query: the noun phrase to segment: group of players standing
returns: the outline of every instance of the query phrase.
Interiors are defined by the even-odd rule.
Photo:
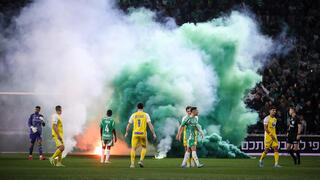
[[[49,158],[50,163],[55,166],[60,167],[61,167],[65,166],[61,163],[62,159],[62,154],[64,150],[63,132],[62,119],[61,120],[62,109],[60,105],[55,106],[56,113],[51,116],[52,124],[52,139],[55,141],[57,149],[53,155],[53,156]],[[44,116],[40,113],[41,107],[36,105],[35,109],[35,113],[31,114],[28,120],[28,125],[30,129],[30,142],[29,155],[29,159],[32,160],[32,154],[35,141],[39,142],[38,143],[39,150],[40,160],[45,160],[45,157],[42,156],[42,126],[45,126]],[[57,156],[57,162],[54,161]]]
[[[185,155],[181,167],[184,168],[197,165],[198,168],[205,166],[199,162],[196,151],[198,132],[202,137],[203,134],[198,125],[198,112],[197,107],[187,106],[186,111],[187,115],[183,117],[175,139],[180,141],[183,133],[183,142],[185,149]],[[130,168],[135,168],[135,153],[138,147],[142,147],[140,158],[138,165],[144,168],[143,161],[146,154],[147,135],[146,131],[147,123],[153,135],[154,139],[157,137],[154,130],[149,113],[143,112],[144,106],[142,103],[138,103],[136,112],[131,115],[126,129],[125,138],[127,138],[130,129],[133,124],[131,144],[131,163]],[[111,163],[109,162],[111,148],[117,140],[115,120],[112,117],[112,110],[108,110],[105,117],[101,119],[100,127],[100,131],[102,146],[101,163]],[[275,160],[275,167],[281,167],[278,162],[279,161],[278,142],[276,134],[276,125],[277,121],[275,117],[276,109],[272,107],[268,116],[264,118],[265,142],[265,151],[263,152],[259,162],[260,167],[263,167],[263,160],[269,151],[273,147]],[[59,105],[55,107],[56,113],[51,116],[52,124],[52,137],[56,144],[57,149],[53,155],[48,159],[53,166],[61,167],[65,166],[61,163],[64,148],[62,120],[61,117],[62,109]],[[290,107],[289,112],[290,116],[289,125],[287,136],[287,149],[289,153],[293,158],[295,164],[300,164],[300,156],[298,142],[300,140],[301,124],[296,115],[294,107]],[[40,161],[45,159],[42,155],[42,126],[45,126],[44,116],[40,114],[40,106],[35,106],[35,112],[30,117],[28,121],[28,125],[30,129],[30,138],[29,159],[32,159],[32,154],[35,141],[38,142]],[[294,146],[294,152],[292,148],[292,143]],[[55,162],[56,156],[57,158],[57,162]],[[190,159],[190,152],[192,157]],[[296,157],[294,154],[295,151]]]

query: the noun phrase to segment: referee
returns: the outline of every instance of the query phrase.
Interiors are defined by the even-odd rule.
[[[294,164],[296,164],[300,165],[300,160],[299,143],[298,143],[300,140],[301,130],[302,126],[300,121],[296,114],[294,107],[290,107],[289,110],[289,114],[290,116],[289,121],[289,125],[287,133],[287,148],[288,152],[292,157],[294,161]],[[294,147],[294,152],[292,148],[292,147],[292,143]],[[296,157],[294,154],[295,151]]]

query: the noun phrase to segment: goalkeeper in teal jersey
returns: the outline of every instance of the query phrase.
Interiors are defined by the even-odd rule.
[[[179,132],[179,136],[180,138],[184,128],[186,128],[186,131],[185,138],[187,142],[187,150],[185,154],[184,159],[181,166],[183,168],[187,167],[187,164],[186,164],[190,156],[191,150],[192,152],[192,156],[198,168],[200,168],[204,166],[203,164],[199,163],[199,161],[196,152],[196,132],[197,130],[200,134],[200,136],[203,136],[203,133],[199,130],[198,125],[198,120],[197,115],[198,117],[198,111],[196,107],[192,107],[191,110],[191,115],[186,118],[182,123],[181,126],[183,127]]]
[[[116,143],[117,139],[116,133],[115,129],[116,127],[114,119],[110,116],[112,116],[112,110],[108,110],[107,113],[107,117],[102,118],[100,125],[100,131],[102,143],[102,150],[101,159],[101,163],[110,163],[109,159],[110,155],[111,145],[112,147],[115,141]],[[107,146],[107,150],[106,148]]]

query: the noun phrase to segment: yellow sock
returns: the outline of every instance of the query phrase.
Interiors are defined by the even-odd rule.
[[[141,161],[145,159],[144,158],[146,154],[146,148],[142,148],[141,153],[140,159]]]
[[[191,158],[188,158],[187,163],[187,165],[190,165]]]
[[[276,165],[277,163],[278,165],[279,159],[279,152],[275,152],[274,155]]]
[[[135,150],[131,150],[131,164],[134,164],[135,158]]]
[[[267,153],[263,152],[260,158],[261,162],[263,160],[266,155],[266,154]]]
[[[62,151],[58,156],[58,158],[57,163],[60,164],[62,159]]]
[[[57,157],[61,152],[60,149],[57,149],[51,158],[53,159]]]

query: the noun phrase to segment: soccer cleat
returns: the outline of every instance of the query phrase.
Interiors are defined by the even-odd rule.
[[[263,167],[264,165],[263,166],[263,161],[261,160],[259,160],[259,167]]]
[[[64,167],[66,166],[61,163],[57,163],[56,166],[57,167]]]
[[[135,168],[134,164],[132,164],[131,163],[130,168]]]
[[[41,155],[40,160],[45,160],[46,158],[42,156]]]
[[[279,165],[280,164],[275,164],[274,167],[279,168],[283,167]]]
[[[32,156],[29,156],[28,159],[31,160],[33,159]]]
[[[111,161],[107,160],[105,160],[106,165],[107,164],[111,164]]]
[[[141,161],[139,161],[138,164],[141,168],[145,167],[143,166],[143,162]]]
[[[197,166],[199,168],[205,167],[204,166],[204,164],[199,163]]]
[[[188,166],[186,164],[182,164],[181,167],[182,168],[186,168]]]
[[[53,158],[51,156],[49,159],[50,164],[54,166],[55,166],[55,162]]]
[[[190,168],[190,164],[187,164],[187,168]]]

